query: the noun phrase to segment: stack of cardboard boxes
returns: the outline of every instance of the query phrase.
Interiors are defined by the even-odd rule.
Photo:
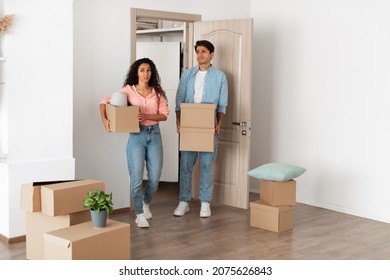
[[[180,135],[180,151],[189,151],[212,152],[214,151],[215,121],[216,111],[216,104],[204,104],[186,103],[182,103],[181,106]]]
[[[270,181],[266,180],[260,180],[260,200],[254,201],[250,203],[250,226],[251,226],[268,230],[275,232],[280,232],[291,229],[293,228],[294,220],[294,211],[296,203],[296,180],[291,180],[283,182]]]
[[[89,190],[105,190],[104,182],[93,180],[72,180],[70,181],[62,181],[22,184],[21,189],[21,207],[26,213],[26,258],[31,260],[56,259],[130,259],[130,224],[108,220],[107,226],[103,228],[92,228],[90,210],[83,208],[83,202]]]

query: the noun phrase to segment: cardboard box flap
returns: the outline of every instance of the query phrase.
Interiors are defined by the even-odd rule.
[[[41,187],[41,209],[42,213],[51,216],[55,216],[68,214],[85,210],[83,206],[83,201],[87,196],[87,192],[91,190],[105,190],[105,186],[104,182],[90,179],[82,180],[64,183],[48,185]]]
[[[180,132],[191,133],[204,133],[214,135],[215,133],[215,129],[213,128],[195,128],[181,127],[180,130]]]
[[[208,104],[200,103],[202,104],[188,103],[181,103],[181,112],[180,117],[181,115],[180,125],[181,127],[202,128],[215,128],[216,110],[216,104]]]
[[[72,242],[63,238],[50,234],[50,232],[46,232],[48,233],[44,233],[44,242],[49,242],[57,245],[58,246],[65,248],[70,248]]]
[[[43,186],[62,183],[68,182],[79,181],[78,179],[74,180],[73,179],[71,180],[61,180],[49,181],[35,182],[31,183],[27,183],[26,185],[39,186]]]
[[[44,186],[59,183],[74,181],[75,180],[63,180],[59,181],[49,181],[35,182],[25,183],[21,185],[21,189],[20,204],[22,209],[29,212],[40,212],[41,210],[41,186]]]
[[[68,247],[69,245],[68,243],[74,243],[80,240],[86,239],[86,238],[103,234],[110,231],[122,228],[125,226],[130,226],[129,224],[108,219],[105,227],[95,228],[92,226],[92,222],[87,222],[79,224],[74,225],[70,227],[52,231],[46,233],[46,235],[50,235],[50,237],[44,236],[48,238],[47,240],[51,242],[55,242],[63,247]],[[63,240],[69,241],[64,243]]]
[[[63,190],[72,188],[76,188],[80,186],[89,185],[91,185],[91,187],[95,186],[97,183],[101,183],[101,181],[99,181],[91,179],[87,179],[83,180],[76,180],[63,182],[59,183],[55,183],[44,185],[43,187],[48,189],[55,190]]]
[[[198,109],[210,109],[215,110],[217,106],[215,105],[217,104],[200,103],[181,103],[180,106],[182,108],[188,108],[193,109],[191,108]]]
[[[22,209],[29,212],[40,212],[41,210],[41,201],[40,190],[40,186],[36,186],[34,187],[32,183],[30,184],[23,184],[21,187],[21,191],[20,204]]]
[[[273,212],[278,213],[288,211],[295,209],[295,206],[291,205],[285,206],[271,206],[269,205],[265,202],[261,200],[257,200],[257,201],[250,202],[250,207],[261,209],[265,211]]]

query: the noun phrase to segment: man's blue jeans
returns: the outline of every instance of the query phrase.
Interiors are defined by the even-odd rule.
[[[141,126],[141,130],[140,133],[130,133],[129,136],[126,149],[127,157],[128,169],[130,177],[130,188],[134,206],[135,213],[138,214],[143,213],[143,201],[147,204],[149,204],[158,188],[163,162],[163,149],[159,125],[157,124],[152,126]],[[148,179],[144,194],[142,187],[143,187],[143,178],[145,162],[146,162],[147,177]]]
[[[214,152],[203,152],[181,151],[180,166],[180,187],[179,200],[184,202],[188,202],[191,200],[192,180],[192,171],[197,159],[198,155],[199,155],[201,170],[200,187],[199,200],[202,202],[211,202],[212,198],[213,190],[213,165],[217,155],[217,151],[219,138],[217,134],[215,137],[215,145]]]

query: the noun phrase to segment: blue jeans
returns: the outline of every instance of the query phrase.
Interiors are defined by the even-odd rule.
[[[129,136],[126,149],[127,157],[128,169],[130,177],[130,189],[136,214],[140,214],[143,213],[143,201],[147,204],[149,204],[158,188],[163,162],[163,151],[162,142],[159,125],[158,124],[151,126],[141,126],[141,130],[140,133],[130,133]],[[146,162],[147,177],[148,179],[144,194],[143,187],[143,178],[145,162]]]
[[[212,198],[213,190],[213,165],[217,155],[217,152],[219,137],[217,134],[215,137],[215,145],[214,152],[203,152],[181,151],[180,166],[180,187],[179,200],[188,202],[191,200],[192,182],[192,171],[197,159],[198,155],[199,155],[200,164],[201,168],[200,187],[199,200],[202,202],[211,202]]]

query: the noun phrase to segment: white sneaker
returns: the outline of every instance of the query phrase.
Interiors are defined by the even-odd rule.
[[[202,202],[201,204],[200,217],[203,218],[207,218],[211,216],[210,203],[206,202]]]
[[[143,213],[139,214],[137,214],[137,217],[135,221],[138,227],[143,228],[149,228],[149,224]]]
[[[149,204],[146,204],[144,201],[143,204],[143,211],[146,219],[151,219],[152,217],[152,213],[151,213],[149,208]]]
[[[177,207],[174,211],[174,216],[182,216],[187,212],[189,211],[189,207],[188,202],[186,202],[180,201],[178,206]]]

